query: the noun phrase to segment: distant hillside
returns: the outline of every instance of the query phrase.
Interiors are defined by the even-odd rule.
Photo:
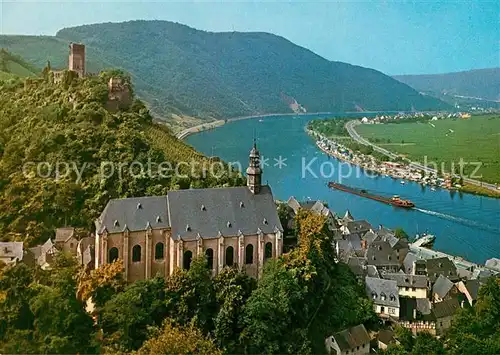
[[[500,101],[500,68],[490,68],[488,69],[482,69],[444,74],[424,75],[410,75],[394,76],[394,78],[412,87],[417,90],[439,97],[445,95],[480,99],[485,100]]]
[[[39,75],[40,71],[39,69],[24,60],[20,57],[9,52],[6,49],[2,48],[0,50],[0,80],[5,80],[17,77],[26,77],[35,76]]]
[[[39,65],[51,57],[56,66],[66,64],[68,41],[86,43],[90,71],[112,66],[119,67],[132,74],[138,95],[148,101],[154,112],[162,115],[173,114],[184,114],[210,119],[263,113],[292,112],[291,107],[304,107],[308,112],[369,110],[447,109],[448,105],[434,98],[420,94],[409,87],[377,71],[339,62],[331,62],[281,37],[266,33],[214,33],[201,31],[176,23],[161,21],[131,21],[133,22],[96,24],[63,29],[55,37],[13,36],[0,36],[0,45],[6,47]]]

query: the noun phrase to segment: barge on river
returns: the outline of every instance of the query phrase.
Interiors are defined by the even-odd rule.
[[[382,196],[375,195],[370,193],[366,190],[362,189],[358,189],[334,182],[329,182],[328,185],[331,188],[339,190],[357,195],[363,197],[367,198],[398,207],[410,209],[415,207],[415,205],[412,201],[401,199],[398,195],[389,198]]]

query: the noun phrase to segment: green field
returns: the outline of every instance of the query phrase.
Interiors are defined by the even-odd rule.
[[[355,128],[358,133],[372,142],[391,151],[405,155],[414,161],[424,163],[424,157],[427,156],[427,161],[433,161],[443,165],[445,171],[449,172],[453,162],[457,168],[455,173],[459,173],[458,163],[462,157],[465,162],[481,162],[482,164],[477,174],[482,176],[482,180],[494,183],[500,183],[500,115],[485,115],[481,116],[473,116],[468,119],[447,119],[435,121],[412,123],[398,123],[371,125],[360,125]],[[464,168],[464,175],[471,174],[475,167],[467,164]]]

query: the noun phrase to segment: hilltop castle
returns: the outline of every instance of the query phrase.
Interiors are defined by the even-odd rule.
[[[132,98],[131,92],[129,87],[121,78],[115,77],[111,77],[108,82],[108,100],[106,104],[106,108],[111,111],[115,111],[119,109],[128,107],[131,104]],[[96,74],[86,72],[86,48],[84,44],[78,43],[69,43],[69,57],[67,70],[76,73],[79,78],[95,76]],[[58,83],[62,82],[66,70],[52,70],[54,83]]]

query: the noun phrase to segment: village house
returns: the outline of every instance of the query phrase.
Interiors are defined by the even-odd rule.
[[[436,321],[435,316],[432,311],[432,305],[427,298],[416,298],[400,297],[400,316],[398,324],[410,330],[415,335],[420,332],[427,332],[433,335],[436,335]]]
[[[49,269],[54,260],[55,255],[60,252],[50,238],[44,244],[33,247],[28,249],[25,258],[25,263],[30,266],[39,265],[43,270]]]
[[[374,311],[380,318],[390,320],[388,319],[394,320],[399,318],[400,308],[398,289],[396,281],[370,277],[366,277],[365,282],[367,296],[374,302]]]
[[[354,233],[356,233],[361,236],[368,232],[368,231],[372,230],[372,227],[370,223],[365,220],[352,220],[354,221],[349,221],[344,225],[340,226],[341,231],[346,235]]]
[[[452,299],[445,300],[441,302],[433,304],[433,313],[435,317],[436,321],[436,335],[442,335],[444,331],[448,329],[451,325],[453,317],[456,312],[460,307],[459,301],[455,298],[450,298]]]
[[[441,302],[450,298],[455,297],[460,293],[458,289],[453,282],[443,275],[439,275],[438,279],[437,279],[432,288],[432,298],[433,302]]]
[[[436,281],[440,274],[446,277],[453,282],[458,282],[459,278],[457,273],[457,269],[455,265],[449,258],[445,257],[438,258],[428,259],[425,262],[425,272],[429,279],[432,284]]]
[[[470,280],[462,281],[458,282],[456,285],[459,291],[463,294],[464,294],[467,299],[470,306],[474,305],[477,299],[479,289],[481,285],[481,284],[480,280],[476,279],[472,280]]]
[[[205,256],[214,275],[221,271],[223,267],[236,265],[252,276],[257,277],[261,274],[266,259],[280,257],[283,248],[282,229],[270,186],[261,185],[262,171],[260,165],[260,154],[255,144],[250,152],[246,187],[214,188],[171,191],[166,196],[119,199],[110,201],[96,222],[95,268],[119,260],[124,264],[125,279],[132,282],[153,277],[158,274],[164,276],[171,275],[176,268],[189,269],[192,259],[201,256]]]
[[[380,330],[377,337],[378,349],[383,350],[387,350],[388,346],[392,344],[399,344],[399,341],[394,337],[394,333],[392,330],[386,329],[382,329],[384,330]]]
[[[371,339],[363,324],[361,324],[334,334],[326,339],[325,343],[327,352],[328,354],[339,355],[346,355],[350,354],[355,355],[362,355],[370,353],[370,341]]]
[[[374,265],[380,272],[397,273],[400,267],[397,254],[390,245],[388,241],[377,240],[371,243],[366,252],[367,265]]]
[[[71,227],[64,227],[56,229],[54,242],[55,246],[61,251],[75,255],[78,243],[78,241],[75,236],[75,229]]]
[[[8,265],[13,265],[23,260],[24,253],[23,248],[23,242],[0,242],[0,264],[2,263]]]
[[[382,277],[385,279],[393,280],[397,282],[399,296],[405,297],[416,298],[427,298],[429,288],[429,284],[427,276],[422,275],[411,275],[400,273],[382,273]]]

